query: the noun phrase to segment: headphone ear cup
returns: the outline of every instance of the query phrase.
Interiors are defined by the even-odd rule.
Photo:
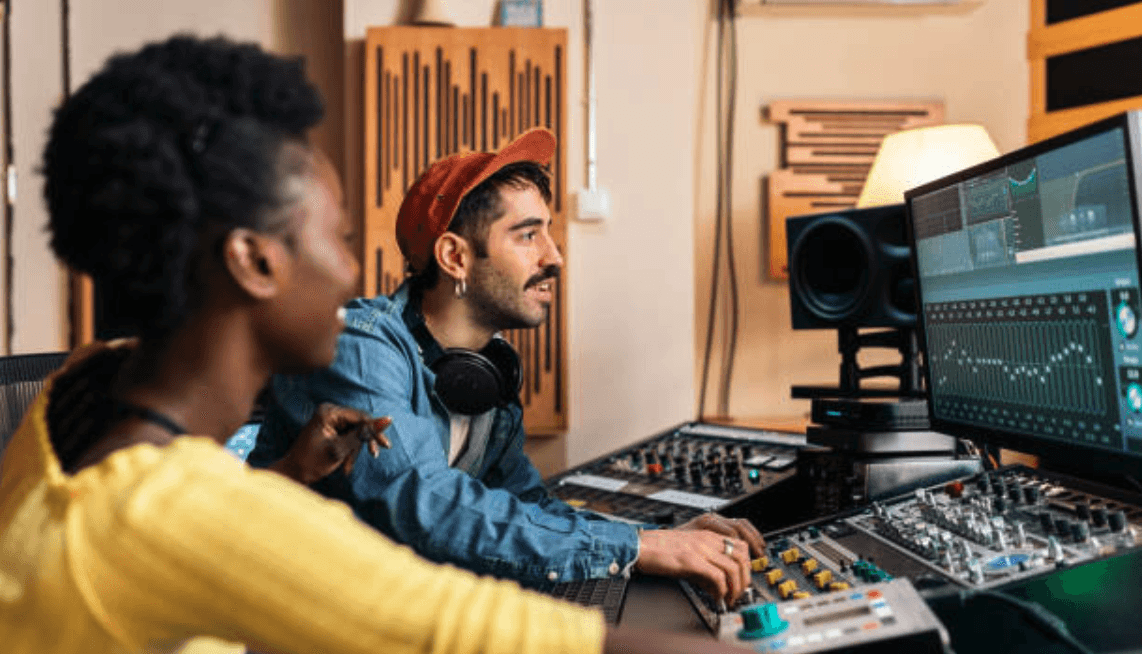
[[[512,402],[517,398],[522,386],[522,367],[520,359],[516,351],[504,338],[494,337],[480,352],[494,365],[499,372],[501,380],[500,393],[501,402],[505,404]]]
[[[491,361],[480,353],[465,349],[456,348],[447,350],[431,367],[436,376],[434,390],[449,411],[464,415],[480,415],[501,403],[501,391],[504,381],[500,372]]]

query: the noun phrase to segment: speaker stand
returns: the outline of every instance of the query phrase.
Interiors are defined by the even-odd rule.
[[[842,358],[839,387],[793,385],[792,398],[805,399],[821,397],[922,397],[918,339],[914,328],[904,327],[873,331],[862,333],[854,326],[838,326],[838,349]],[[856,359],[861,349],[870,347],[896,349],[901,355],[901,363],[894,365],[885,365],[862,368]],[[898,380],[898,389],[873,389],[860,387],[862,379],[890,377]]]

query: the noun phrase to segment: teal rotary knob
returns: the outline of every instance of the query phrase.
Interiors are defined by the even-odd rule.
[[[773,603],[767,603],[763,605],[755,605],[742,610],[743,628],[738,634],[739,638],[746,640],[757,639],[777,635],[789,627],[789,622],[780,618],[777,605]]]

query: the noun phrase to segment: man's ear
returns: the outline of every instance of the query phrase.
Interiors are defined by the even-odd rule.
[[[461,236],[453,232],[446,232],[436,240],[434,247],[434,255],[439,268],[445,274],[454,279],[468,279],[473,252],[469,243]]]
[[[226,237],[223,244],[223,260],[228,271],[238,286],[255,299],[267,299],[277,295],[288,271],[289,259],[282,242],[277,239],[269,238],[250,229],[240,228],[231,231]]]

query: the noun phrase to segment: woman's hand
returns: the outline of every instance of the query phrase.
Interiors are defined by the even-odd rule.
[[[287,454],[270,468],[307,486],[325,477],[340,467],[349,475],[361,446],[366,443],[371,454],[376,458],[380,447],[390,448],[391,444],[382,432],[392,423],[389,417],[374,418],[358,410],[329,403],[321,403],[310,420],[302,429]]]

